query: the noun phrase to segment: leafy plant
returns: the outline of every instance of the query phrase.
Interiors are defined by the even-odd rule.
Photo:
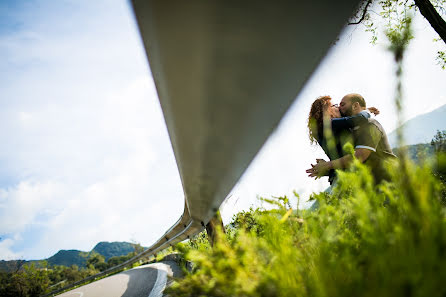
[[[443,280],[446,276],[446,233],[445,210],[440,202],[443,185],[433,176],[430,168],[426,166],[415,166],[408,161],[403,172],[400,165],[389,168],[393,179],[391,183],[375,184],[368,168],[357,161],[350,171],[339,173],[339,182],[331,194],[325,192],[313,195],[320,205],[318,212],[292,211],[283,203],[285,197],[270,200],[277,208],[270,210],[258,209],[236,215],[230,225],[236,228],[230,240],[220,238],[213,249],[191,247],[186,252],[186,258],[194,262],[196,269],[169,289],[167,293],[173,296],[442,296],[446,293]]]

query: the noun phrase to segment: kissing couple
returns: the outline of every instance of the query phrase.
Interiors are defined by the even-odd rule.
[[[376,119],[372,118],[371,114],[378,115],[380,111],[373,107],[367,109],[365,99],[359,94],[353,93],[344,96],[338,105],[332,104],[330,96],[322,96],[316,99],[312,104],[308,119],[308,125],[310,141],[321,146],[329,160],[317,159],[315,164],[311,164],[311,168],[306,170],[309,177],[319,178],[328,175],[331,186],[336,182],[336,170],[340,170],[348,168],[352,164],[353,156],[344,150],[344,146],[350,142],[354,148],[354,156],[360,161],[370,167],[376,185],[385,180],[390,180],[390,176],[387,168],[387,163],[397,159],[389,144],[387,136],[382,126]]]

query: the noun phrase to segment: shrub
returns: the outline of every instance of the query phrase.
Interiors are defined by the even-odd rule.
[[[393,180],[376,186],[367,167],[356,162],[350,171],[339,173],[339,182],[330,195],[324,192],[312,196],[321,204],[316,212],[302,210],[293,212],[284,202],[286,198],[274,199],[277,208],[271,211],[253,210],[234,217],[233,224],[236,228],[229,240],[221,236],[213,249],[189,247],[185,252],[187,259],[194,262],[196,269],[174,284],[167,292],[172,296],[391,296],[444,296],[446,292],[443,282],[446,276],[446,233],[445,210],[441,203],[441,193],[444,187],[435,177],[427,166],[415,166],[407,162],[390,169]]]

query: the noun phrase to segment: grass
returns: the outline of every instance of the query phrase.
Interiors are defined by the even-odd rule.
[[[322,296],[326,297],[351,296],[445,296],[446,290],[443,281],[446,277],[446,231],[445,208],[441,201],[444,185],[437,180],[428,166],[417,166],[406,161],[389,169],[392,174],[392,182],[376,186],[367,167],[357,162],[349,172],[340,172],[339,181],[331,194],[325,193],[313,194],[320,204],[318,211],[291,210],[287,197],[268,200],[276,206],[274,210],[255,209],[235,215],[228,231],[211,249],[203,233],[190,242],[181,244],[175,247],[184,254],[186,259],[194,262],[196,268],[191,272],[187,272],[185,278],[177,281],[168,291],[169,296]]]

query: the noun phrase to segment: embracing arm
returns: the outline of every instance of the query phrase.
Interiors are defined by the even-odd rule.
[[[368,112],[364,110],[357,114],[357,115],[339,118],[334,118],[331,120],[332,130],[334,134],[336,134],[344,130],[350,129],[368,122],[368,119],[372,116]]]
[[[331,169],[343,169],[348,167],[351,163],[353,159],[351,155],[350,154],[337,159],[326,163],[331,163],[327,166]],[[361,162],[365,162],[368,158],[370,156],[371,150],[363,148],[357,148],[355,151],[355,157]]]

